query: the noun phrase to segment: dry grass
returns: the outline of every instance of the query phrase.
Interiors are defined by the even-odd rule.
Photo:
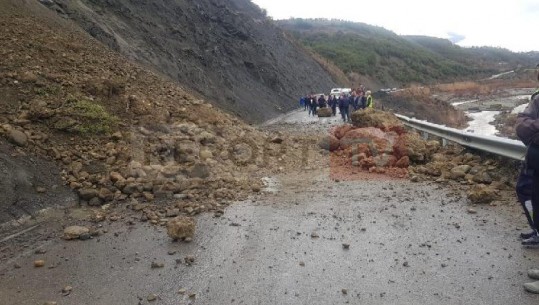
[[[458,97],[471,96],[488,95],[496,93],[506,89],[517,88],[528,88],[536,86],[536,82],[532,79],[528,80],[516,79],[511,80],[498,79],[494,80],[489,80],[478,82],[472,81],[458,82],[446,84],[440,84],[432,87],[433,90],[438,92],[449,93]]]

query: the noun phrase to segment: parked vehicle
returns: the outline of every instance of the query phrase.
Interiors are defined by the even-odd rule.
[[[337,96],[338,96],[342,93],[350,94],[349,93],[351,92],[351,88],[334,88],[330,90],[330,95]]]

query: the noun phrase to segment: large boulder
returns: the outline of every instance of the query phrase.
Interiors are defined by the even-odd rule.
[[[341,139],[347,132],[353,129],[353,126],[349,125],[350,124],[346,124],[334,128],[332,131],[332,133],[337,139]]]
[[[345,149],[358,145],[365,144],[369,145],[371,153],[374,155],[384,153],[393,154],[393,146],[397,136],[395,133],[391,132],[386,133],[380,129],[371,127],[361,128],[351,130],[346,133],[340,140],[340,148]]]
[[[331,117],[332,115],[332,109],[327,107],[325,108],[321,108],[317,110],[318,117]]]
[[[356,111],[351,114],[351,118],[352,122],[355,127],[374,127],[379,128],[386,131],[397,129],[404,130],[404,127],[400,120],[393,114],[389,112],[368,108],[364,110],[362,109]]]
[[[10,142],[19,146],[24,147],[26,146],[28,142],[28,138],[24,132],[14,129],[12,129],[8,131],[8,138]]]
[[[427,142],[422,139],[417,133],[406,133],[399,136],[395,143],[394,147],[393,147],[396,157],[400,159],[405,156],[409,157],[410,161],[415,162],[423,162],[427,160],[430,152],[427,147]]]
[[[498,194],[497,190],[491,187],[481,184],[479,184],[470,189],[467,195],[468,195],[469,200],[473,203],[478,204],[488,204],[497,199],[498,195]]]
[[[168,236],[174,240],[184,239],[187,238],[191,238],[194,236],[196,225],[196,220],[193,218],[185,216],[178,216],[168,221],[167,226],[167,232]]]
[[[88,234],[90,230],[86,227],[80,226],[70,226],[64,229],[64,234],[63,239],[68,240],[79,239],[81,235]]]
[[[325,137],[322,138],[318,144],[320,148],[331,151],[334,151],[338,149],[340,145],[340,141],[334,135],[330,134]]]

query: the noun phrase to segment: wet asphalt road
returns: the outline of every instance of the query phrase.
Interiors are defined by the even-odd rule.
[[[47,253],[38,255],[30,251],[16,260],[21,269],[4,264],[0,272],[0,304],[42,304],[48,300],[66,304],[375,304],[538,304],[539,296],[525,293],[520,285],[527,281],[526,270],[539,264],[539,250],[522,248],[517,241],[518,228],[525,228],[523,218],[514,206],[476,207],[478,214],[467,214],[465,200],[435,184],[414,184],[404,180],[385,180],[333,182],[325,171],[313,171],[300,175],[289,175],[278,178],[277,193],[270,193],[257,199],[230,206],[222,217],[216,219],[210,214],[199,216],[195,240],[190,244],[170,242],[163,229],[140,223],[129,227],[122,223],[111,224],[108,233],[97,239],[71,242],[56,240],[41,246]],[[184,265],[183,257],[193,255],[197,258],[192,266]],[[45,259],[45,268],[33,268],[34,259]],[[62,297],[61,290],[67,284],[74,288],[70,295]],[[152,302],[146,301],[149,294],[155,294],[160,298]],[[163,268],[151,268],[151,262],[165,263]],[[343,249],[342,243],[350,243],[350,249]],[[182,287],[187,291],[183,295],[178,292]]]
[[[126,225],[127,220],[103,224],[108,233],[92,240],[67,242],[55,237],[61,230],[61,222],[50,221],[17,238],[27,242],[17,256],[0,262],[0,305],[30,305],[53,301],[63,304],[91,305],[158,304],[449,304],[539,304],[539,296],[523,292],[522,283],[529,281],[525,272],[530,268],[539,266],[539,249],[522,248],[517,237],[527,225],[517,205],[476,206],[477,214],[469,214],[466,198],[454,187],[450,188],[433,183],[412,183],[406,180],[371,178],[367,175],[357,180],[337,182],[330,180],[329,169],[315,169],[273,177],[271,188],[258,197],[229,206],[222,217],[216,218],[209,214],[199,215],[195,239],[190,243],[175,243],[168,238],[164,228],[136,221],[133,225]],[[333,119],[322,122],[301,118],[305,113],[297,112],[283,117],[285,124],[301,124],[322,130],[339,120]],[[45,259],[45,268],[33,268],[35,259]],[[189,266],[184,263],[184,256],[195,256],[195,263]],[[63,296],[61,290],[68,285],[74,288],[69,295]],[[152,262],[165,264],[163,268],[151,268]],[[0,242],[0,253],[10,246]],[[155,293],[157,300],[149,302],[147,297]],[[42,249],[45,254],[35,254],[35,249]],[[349,249],[343,249],[343,243],[349,244]]]

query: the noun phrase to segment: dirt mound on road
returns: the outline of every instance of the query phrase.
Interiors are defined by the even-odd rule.
[[[0,136],[14,143],[21,152],[53,160],[59,165],[63,184],[76,191],[82,204],[98,206],[107,203],[125,202],[133,209],[144,213],[142,219],[157,224],[166,223],[166,219],[181,214],[194,215],[207,210],[220,210],[230,202],[261,191],[261,176],[301,166],[305,142],[300,138],[292,138],[260,131],[194,97],[175,84],[109,50],[82,31],[65,26],[66,22],[50,19],[51,12],[34,2],[28,2],[34,11],[43,10],[42,14],[31,13],[17,3],[5,11],[0,4],[0,110]],[[155,203],[167,202],[164,206]],[[274,140],[277,135],[281,141]]]

